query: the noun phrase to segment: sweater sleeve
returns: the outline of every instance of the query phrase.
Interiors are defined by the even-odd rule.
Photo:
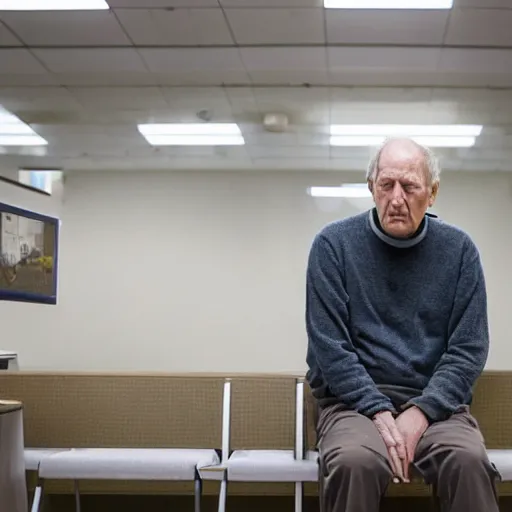
[[[453,308],[449,324],[447,348],[436,367],[428,385],[420,396],[410,401],[410,405],[417,405],[431,421],[439,421],[447,418],[461,405],[466,403],[475,382],[483,370],[487,359],[489,348],[489,338],[486,289],[484,275],[478,252],[473,243],[469,241],[463,255]]]
[[[348,304],[349,299],[342,278],[342,264],[338,259],[332,246],[321,234],[315,238],[310,252],[307,271],[306,324],[310,347],[324,378],[332,393],[348,407],[370,417],[381,411],[387,410],[395,411],[390,399],[380,392],[359,359],[354,349],[350,336],[348,326],[349,317]]]

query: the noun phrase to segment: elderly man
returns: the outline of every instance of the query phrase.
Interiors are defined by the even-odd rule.
[[[489,340],[485,283],[478,250],[467,234],[425,212],[434,203],[439,187],[439,167],[431,151],[408,139],[395,139],[386,142],[371,162],[366,176],[376,209],[328,225],[315,237],[308,262],[306,319],[308,335],[308,381],[320,408],[317,426],[322,512],[377,512],[384,492],[392,479],[409,482],[413,469],[436,487],[443,512],[498,512],[495,479],[497,475],[487,457],[483,439],[477,424],[469,411],[473,384],[484,368],[488,353]]]

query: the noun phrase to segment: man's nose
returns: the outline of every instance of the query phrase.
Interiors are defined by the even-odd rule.
[[[392,193],[392,201],[396,204],[401,204],[403,201],[403,190],[400,184],[401,183],[395,183]]]

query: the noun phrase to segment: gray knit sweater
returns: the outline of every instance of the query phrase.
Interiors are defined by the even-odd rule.
[[[338,402],[369,417],[382,410],[396,412],[413,404],[420,408],[432,422],[444,419],[463,405],[470,403],[473,384],[484,368],[488,353],[489,340],[485,281],[478,251],[468,234],[435,218],[425,217],[422,227],[410,240],[399,240],[387,236],[381,229],[374,211],[329,224],[315,237],[310,253],[307,272],[306,326],[309,340],[307,356],[308,370],[307,377],[315,397],[322,403]]]

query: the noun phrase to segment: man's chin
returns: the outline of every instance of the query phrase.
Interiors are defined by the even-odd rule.
[[[384,226],[384,231],[389,235],[396,238],[406,238],[410,237],[413,233],[409,227],[405,223],[399,222],[394,222]]]

